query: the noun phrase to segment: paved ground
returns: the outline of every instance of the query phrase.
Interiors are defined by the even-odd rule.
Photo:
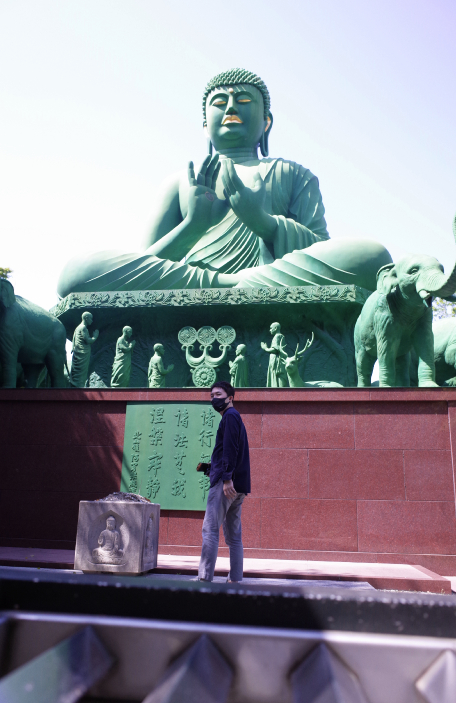
[[[363,590],[376,590],[367,582],[336,581],[326,580],[284,579],[258,578],[244,578],[241,585],[281,586],[285,589],[291,586],[307,587],[352,589]],[[73,574],[84,579],[84,572],[70,569],[35,568],[33,567],[14,567],[0,566],[0,577],[2,571],[11,569],[36,573],[38,575],[43,573],[51,573],[60,574],[62,573]],[[195,581],[196,577],[191,575],[169,574],[159,574],[150,572],[142,576],[155,581]],[[226,583],[226,576],[216,576],[213,583]]]
[[[451,593],[452,587],[456,590],[456,577],[443,577],[419,565],[347,562],[339,562],[245,558],[244,563],[244,581],[260,579],[272,581],[285,579],[291,582],[297,582],[301,585],[312,581],[314,584],[330,582],[333,587],[339,584],[342,588],[344,583],[366,583],[375,589],[443,593]],[[0,565],[20,567],[24,566],[72,570],[74,563],[74,551],[67,550],[0,547]],[[199,556],[158,554],[158,566],[153,575],[171,576],[195,577],[198,570]],[[229,558],[220,556],[217,560],[215,575],[217,579],[225,580],[229,570]]]

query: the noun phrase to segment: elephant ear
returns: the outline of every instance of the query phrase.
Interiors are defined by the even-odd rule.
[[[377,273],[377,291],[385,295],[389,294],[397,284],[397,275],[395,265],[394,263],[389,263],[379,269]]]
[[[4,279],[0,279],[0,303],[5,307],[11,307],[16,302],[16,298],[14,293],[14,289],[12,285],[8,280]]]

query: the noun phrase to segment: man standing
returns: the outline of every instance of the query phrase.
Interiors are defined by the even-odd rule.
[[[228,382],[221,381],[213,384],[211,388],[211,401],[213,408],[223,416],[219,425],[210,464],[199,464],[196,470],[205,472],[210,478],[210,487],[202,531],[203,543],[198,575],[198,579],[204,581],[212,581],[218,552],[220,526],[223,525],[224,537],[230,553],[230,571],[227,582],[241,582],[243,574],[243,552],[241,522],[242,503],[250,490],[250,470],[249,449],[246,429],[239,413],[233,406],[235,390]]]

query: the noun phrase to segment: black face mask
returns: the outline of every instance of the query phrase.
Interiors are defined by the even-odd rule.
[[[225,410],[226,406],[229,402],[229,398],[212,398],[211,401],[212,407],[218,412]]]

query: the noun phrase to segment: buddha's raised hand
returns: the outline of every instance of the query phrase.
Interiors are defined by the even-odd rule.
[[[207,155],[195,177],[194,163],[189,161],[188,168],[189,194],[188,195],[188,210],[186,218],[190,226],[203,235],[209,228],[219,223],[227,213],[229,208],[229,204],[226,200],[218,198],[215,189],[217,179],[220,169],[219,155],[217,154],[213,157]]]
[[[277,226],[276,222],[272,216],[268,214],[264,208],[266,195],[265,185],[259,173],[254,176],[255,184],[252,188],[246,187],[235,171],[233,162],[230,158],[223,161],[223,167],[221,175],[225,193],[225,196],[237,217],[258,236],[267,241],[272,241],[273,236]]]

